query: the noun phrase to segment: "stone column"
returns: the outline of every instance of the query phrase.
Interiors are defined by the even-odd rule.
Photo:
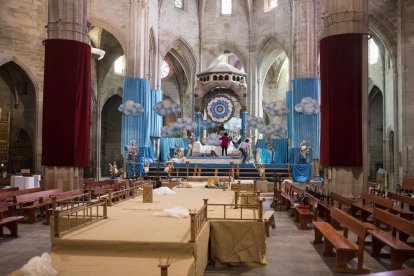
[[[87,35],[88,30],[87,23],[87,0],[48,0],[48,22],[47,29],[48,39],[61,39],[77,41],[85,43],[89,42]],[[65,190],[70,190],[82,187],[83,181],[83,167],[72,167],[46,166],[45,169],[44,181],[45,189],[58,188]],[[90,143],[90,141],[83,141],[86,143]],[[66,86],[62,82],[61,86]]]
[[[337,166],[328,167],[325,171],[325,177],[326,189],[329,191],[335,191],[345,196],[349,196],[358,197],[363,190],[367,190],[368,170],[368,153],[367,149],[368,145],[368,122],[367,118],[368,108],[368,49],[368,35],[364,35],[362,42],[362,82],[361,86],[362,118],[362,138],[362,166],[351,166],[347,167]],[[324,38],[341,34],[368,34],[368,0],[355,1],[351,0],[322,0],[324,26],[322,36]],[[328,127],[337,127],[333,125]]]
[[[317,48],[316,15],[314,0],[294,0],[292,8],[292,56],[291,61],[292,71],[292,79],[303,78],[312,78],[317,77]]]
[[[148,20],[148,0],[131,0],[130,7],[129,28],[129,32],[127,49],[126,58],[127,76],[133,78],[147,78],[149,73],[148,55],[149,43]]]
[[[402,165],[402,169],[400,173],[401,177],[414,177],[414,129],[413,125],[414,117],[414,109],[412,108],[414,101],[414,83],[412,80],[414,68],[414,57],[412,54],[414,50],[413,31],[414,33],[414,20],[413,16],[414,12],[414,2],[409,0],[399,0],[398,20],[398,56],[397,67],[399,71],[398,74],[399,77],[398,82],[399,97],[401,97],[399,110],[402,112],[398,125],[400,130],[398,144],[402,146],[399,150],[402,154],[402,160],[396,161]]]

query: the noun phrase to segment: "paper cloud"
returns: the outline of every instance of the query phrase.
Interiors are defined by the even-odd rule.
[[[303,98],[302,98],[301,102],[295,105],[295,111],[299,113],[303,113],[305,115],[310,115],[319,114],[320,112],[320,106],[317,100],[314,99],[310,97],[305,97]]]
[[[217,146],[221,144],[221,141],[219,140],[220,136],[219,136],[215,133],[210,134],[208,137],[207,137],[202,140],[203,143],[207,145],[217,145]]]
[[[251,115],[249,115],[246,121],[246,128],[249,129],[262,129],[265,125],[263,118],[258,117]]]
[[[136,116],[141,115],[144,111],[144,110],[143,106],[139,103],[135,103],[134,101],[130,100],[127,101],[119,106],[118,109],[119,111],[123,113],[127,116],[132,115],[132,116]]]
[[[265,112],[270,116],[284,116],[289,114],[290,113],[290,109],[287,106],[285,101],[276,101],[274,102],[264,103],[263,106]]]
[[[205,129],[209,129],[218,127],[220,125],[216,123],[209,120],[204,120],[203,122],[202,120],[201,127],[201,128]]]
[[[274,139],[275,138],[283,138],[287,136],[287,129],[282,127],[280,124],[276,123],[265,126],[261,129],[259,129],[259,132],[263,134],[266,137]]]
[[[174,137],[180,135],[183,129],[188,130],[194,130],[197,126],[197,124],[190,119],[192,118],[184,117],[180,118],[176,121],[169,124],[168,125],[161,128],[161,137]]]
[[[172,114],[176,114],[181,113],[182,110],[180,106],[174,101],[170,99],[167,99],[157,103],[153,106],[153,111],[157,113],[158,115],[163,116],[168,116]]]
[[[240,118],[232,117],[229,121],[224,124],[225,129],[233,130],[236,129],[241,129],[241,120]]]

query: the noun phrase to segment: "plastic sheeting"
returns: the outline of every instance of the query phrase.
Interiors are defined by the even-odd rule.
[[[292,80],[292,95],[287,92],[288,107],[293,111],[289,114],[288,123],[288,134],[292,139],[292,147],[299,147],[302,140],[309,140],[310,144],[309,145],[313,151],[312,159],[319,159],[320,151],[320,114],[314,115],[305,115],[294,110],[295,105],[301,101],[305,97],[310,97],[319,101],[320,97],[320,80],[317,78],[301,78],[299,79]],[[289,121],[291,121],[291,126],[289,125]]]
[[[144,107],[144,113],[138,116],[134,116],[122,114],[122,134],[121,140],[122,142],[121,149],[122,155],[125,149],[125,146],[129,145],[131,140],[135,140],[138,147],[151,147],[150,135],[152,106],[151,105],[150,84],[149,80],[137,78],[125,78],[123,84],[123,103],[129,100],[139,103]]]

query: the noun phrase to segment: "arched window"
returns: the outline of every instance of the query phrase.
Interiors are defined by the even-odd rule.
[[[224,15],[231,15],[232,13],[232,0],[221,0],[221,14]]]
[[[375,64],[378,62],[379,54],[379,50],[377,45],[373,39],[371,37],[368,42],[368,60],[369,64]]]
[[[162,64],[160,69],[161,71],[161,78],[165,78],[169,75],[170,71],[170,68],[168,63],[164,60]]]
[[[264,3],[265,4],[264,11],[267,12],[271,10],[276,7],[277,7],[278,1],[276,0],[265,0]]]
[[[184,0],[174,0],[174,4],[175,8],[184,9]]]
[[[115,74],[125,75],[126,73],[126,59],[124,54],[123,56],[122,56],[115,60],[114,65],[114,70]]]

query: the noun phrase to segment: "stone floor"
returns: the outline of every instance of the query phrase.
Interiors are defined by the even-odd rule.
[[[276,229],[270,229],[270,236],[267,241],[267,252],[266,256],[268,264],[263,266],[254,268],[242,267],[215,267],[209,264],[204,276],[216,276],[239,275],[247,276],[262,275],[316,275],[320,276],[329,275],[347,275],[345,274],[337,274],[332,270],[335,266],[335,257],[322,257],[322,245],[312,245],[313,235],[313,230],[299,230],[287,212],[276,212]],[[19,225],[19,239],[11,238],[6,235],[0,239],[0,275],[5,275],[16,270],[28,261],[31,257],[40,255],[44,252],[50,251],[49,227],[38,223],[32,224],[23,224]],[[367,245],[364,257],[365,267],[369,268],[372,272],[385,271],[389,266],[389,260],[383,260],[379,261],[370,257],[368,253],[370,249]],[[413,267],[413,262],[409,262],[409,266]],[[267,210],[270,199],[266,203]]]

